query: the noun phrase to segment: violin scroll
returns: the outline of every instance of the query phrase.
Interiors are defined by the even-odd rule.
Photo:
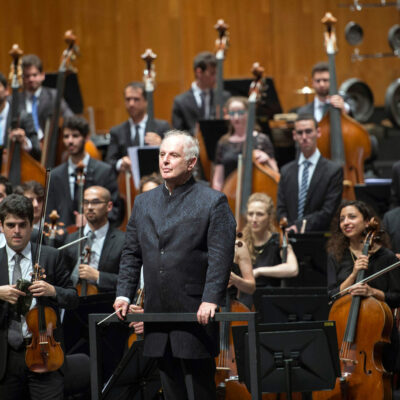
[[[237,239],[235,242],[235,246],[240,247],[244,246],[243,245],[243,244],[242,240],[238,240],[241,239],[243,237],[243,233],[238,231],[236,235]]]

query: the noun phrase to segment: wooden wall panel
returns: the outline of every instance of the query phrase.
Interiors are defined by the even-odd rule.
[[[400,75],[400,60],[391,58],[351,63],[350,56],[353,49],[344,40],[344,27],[352,19],[364,27],[365,39],[359,47],[361,53],[388,51],[387,36],[388,29],[399,21],[399,12],[394,8],[367,9],[356,13],[338,5],[349,0],[204,0],[200,2],[187,0],[3,0],[0,16],[0,71],[8,73],[10,61],[8,50],[16,41],[26,53],[37,53],[43,60],[47,71],[57,70],[61,53],[64,48],[63,35],[67,29],[73,28],[79,39],[81,54],[78,64],[80,81],[85,104],[95,107],[97,127],[105,130],[126,119],[122,95],[123,86],[131,80],[141,80],[144,64],[139,57],[148,46],[156,52],[157,89],[155,96],[156,116],[169,120],[174,96],[188,88],[193,78],[192,60],[197,51],[213,50],[216,33],[213,26],[218,18],[224,18],[230,26],[231,44],[225,64],[226,78],[248,77],[252,63],[257,60],[263,64],[267,74],[274,77],[283,108],[287,110],[304,102],[303,97],[295,94],[295,90],[310,82],[310,69],[315,62],[326,59],[323,43],[323,28],[320,20],[326,11],[331,10],[339,20],[337,28],[339,51],[337,58],[338,82],[356,76],[368,83],[373,91],[377,105],[383,105],[386,87]],[[379,0],[367,0],[370,4]]]

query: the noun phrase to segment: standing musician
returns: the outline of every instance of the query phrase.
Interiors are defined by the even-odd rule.
[[[347,114],[350,110],[350,106],[346,103],[340,95],[329,96],[330,80],[329,65],[325,62],[319,62],[312,67],[312,86],[315,92],[315,96],[313,101],[304,106],[299,108],[297,112],[299,114],[312,114],[318,123],[323,117],[328,109],[328,105],[331,104],[335,107],[340,109]]]
[[[216,153],[215,167],[212,184],[212,187],[217,190],[222,190],[227,177],[237,168],[238,155],[243,153],[246,137],[246,132],[248,112],[248,100],[244,97],[231,97],[225,105],[225,109],[230,122],[229,132],[218,141]],[[260,132],[254,131],[253,142],[253,153],[256,160],[262,164],[266,165],[278,173],[278,167],[274,155],[274,148],[268,136]]]
[[[288,229],[296,233],[304,231],[328,231],[334,213],[340,203],[343,189],[343,170],[341,166],[323,157],[317,147],[317,140],[321,134],[316,121],[311,114],[299,114],[294,126],[293,139],[299,144],[300,155],[297,159],[283,166],[281,170],[281,176],[278,187],[277,212],[278,221],[285,217],[288,221]]]
[[[197,140],[187,133],[180,131],[170,131],[165,136],[160,146],[159,165],[165,184],[136,197],[133,211],[127,227],[127,237],[121,260],[116,299],[114,306],[120,319],[125,317],[139,280],[141,266],[143,265],[146,294],[144,312],[197,312],[198,323],[145,324],[144,356],[157,358],[165,399],[187,399],[186,383],[193,387],[195,399],[216,399],[216,390],[214,381],[215,367],[214,357],[218,354],[218,327],[215,323],[208,324],[210,317],[214,317],[217,306],[223,304],[234,252],[235,232],[235,222],[224,195],[194,181],[192,174],[199,152]]]
[[[108,215],[111,211],[113,207],[109,190],[100,186],[91,186],[85,190],[84,194],[83,207],[84,213],[87,223],[84,228],[83,234],[91,238],[90,255],[90,264],[83,264],[77,265],[77,252],[78,244],[70,246],[64,250],[64,256],[67,267],[72,273],[72,280],[75,285],[79,278],[88,280],[90,283],[95,284],[100,291],[115,291],[117,282],[120,259],[124,242],[125,236],[124,232],[110,226],[108,219]],[[78,239],[78,231],[67,237],[67,243]],[[74,270],[75,265],[78,268]]]
[[[332,296],[354,284],[357,274],[361,270],[365,270],[366,277],[398,261],[394,253],[387,248],[389,242],[386,233],[379,233],[379,237],[370,250],[368,256],[362,255],[363,241],[365,237],[366,228],[371,218],[376,217],[371,208],[361,201],[345,201],[340,206],[332,224],[332,235],[327,244],[328,258],[327,271],[328,295]],[[395,269],[369,282],[358,285],[349,291],[352,296],[360,295],[366,297],[371,296],[387,303],[392,309],[400,306],[400,269]],[[393,371],[398,351],[398,336],[394,329],[391,338],[392,342],[389,349],[385,349],[383,356],[383,362],[386,370]]]
[[[22,97],[22,108],[32,115],[35,129],[38,135],[39,140],[43,139],[46,123],[51,117],[54,109],[56,97],[56,89],[49,88],[42,86],[45,76],[41,59],[37,55],[29,54],[22,57],[23,81],[24,91]],[[61,101],[61,114],[64,118],[69,117],[74,115],[63,98]]]
[[[8,100],[9,92],[9,88],[7,80],[4,75],[0,71],[0,146],[5,147],[7,146],[7,139],[17,141],[21,143],[23,149],[31,154],[35,158],[40,159],[40,147],[32,117],[27,112],[23,110],[19,113],[19,127],[12,129],[8,132],[11,124],[10,104]]]
[[[247,222],[243,231],[243,240],[249,250],[254,275],[256,283],[256,288],[265,287],[272,287],[281,286],[281,278],[288,278],[298,276],[298,262],[291,246],[288,244],[287,260],[283,262],[279,239],[279,235],[276,231],[274,222],[275,220],[275,212],[272,199],[267,195],[263,193],[254,193],[248,198],[246,216]],[[239,300],[250,308],[253,303],[253,297],[242,293]]]
[[[201,119],[212,119],[216,117],[213,115],[215,95],[214,90],[216,82],[216,71],[217,61],[214,54],[206,51],[196,55],[193,62],[193,67],[195,79],[189,90],[175,97],[173,105],[172,116],[172,125],[174,129],[189,131],[193,136],[195,133],[196,122]],[[223,91],[223,104],[229,99],[229,92]]]
[[[110,129],[111,140],[107,152],[106,161],[110,164],[118,171],[130,171],[131,166],[131,162],[127,154],[127,148],[131,146],[158,145],[160,144],[164,133],[170,129],[168,122],[163,120],[155,119],[152,122],[151,131],[149,131],[149,121],[147,113],[147,103],[145,87],[142,82],[131,82],[125,87],[124,92],[125,107],[130,119]]]
[[[116,176],[111,166],[104,162],[91,158],[89,154],[85,152],[85,143],[88,138],[89,132],[89,126],[87,122],[83,117],[74,116],[65,119],[63,126],[63,142],[67,150],[69,156],[67,162],[56,167],[52,172],[49,189],[48,210],[57,210],[61,221],[67,226],[72,225],[81,226],[83,217],[78,212],[80,202],[76,168],[79,163],[83,161],[84,167],[84,188],[98,184],[110,190],[113,207],[108,217],[110,222],[114,226],[118,226],[121,221],[121,216],[122,212],[119,199]]]
[[[6,246],[0,250],[1,271],[0,276],[0,399],[11,400],[29,398],[35,400],[63,398],[64,382],[64,377],[60,370],[43,373],[30,372],[25,364],[25,350],[31,335],[28,331],[24,316],[16,316],[12,307],[21,296],[27,296],[24,292],[16,289],[15,280],[19,276],[27,280],[31,280],[33,254],[34,250],[30,240],[32,230],[33,212],[32,202],[24,196],[13,194],[5,199],[0,205],[0,219],[7,242]],[[45,280],[34,281],[28,290],[33,296],[31,308],[36,304],[36,298],[42,298],[46,305],[58,309],[58,307],[73,308],[78,305],[78,297],[68,277],[68,273],[63,266],[62,258],[58,251],[50,247],[42,246],[39,261],[40,265],[45,271]],[[61,328],[57,325],[56,338],[61,339]],[[16,256],[23,257],[17,261]]]

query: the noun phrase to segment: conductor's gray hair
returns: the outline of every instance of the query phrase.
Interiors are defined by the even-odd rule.
[[[198,158],[199,156],[199,144],[198,140],[187,132],[185,131],[175,130],[171,130],[166,133],[165,134],[162,142],[164,142],[167,138],[175,136],[179,136],[183,138],[184,142],[183,147],[186,161],[188,161],[194,158]]]

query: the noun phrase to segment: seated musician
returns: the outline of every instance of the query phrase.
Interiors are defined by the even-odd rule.
[[[389,241],[386,233],[380,232],[376,241],[370,249],[368,256],[362,255],[363,243],[367,226],[372,217],[377,218],[371,208],[361,201],[344,201],[340,206],[332,223],[332,235],[327,244],[328,257],[327,272],[328,295],[332,296],[354,284],[359,271],[364,270],[366,277],[398,261],[394,253],[387,248]],[[367,283],[360,284],[349,291],[352,296],[358,295],[366,297],[373,297],[388,304],[392,308],[400,307],[400,269],[395,269]],[[388,370],[393,371],[398,349],[398,336],[394,329],[391,338],[392,342],[390,351],[384,352],[384,365]]]
[[[45,78],[45,74],[43,70],[43,64],[41,60],[37,55],[32,54],[28,54],[22,57],[23,83],[24,91],[22,95],[22,106],[24,110],[32,116],[35,129],[38,135],[38,139],[42,140],[44,135],[46,124],[51,117],[54,110],[56,98],[56,89],[49,88],[41,85]],[[61,99],[60,112],[62,117],[65,118],[73,116],[74,114],[68,106],[64,99]]]
[[[27,329],[25,315],[17,315],[13,306],[21,296],[27,295],[23,292],[17,289],[15,283],[19,277],[31,281],[33,257],[35,250],[30,242],[30,236],[32,231],[33,213],[32,202],[24,196],[13,194],[5,199],[0,205],[0,219],[7,242],[6,246],[0,250],[0,256],[2,272],[0,276],[0,396],[2,400],[28,399],[37,400],[63,398],[64,382],[64,375],[60,370],[42,373],[31,372],[25,364],[25,348],[30,341],[31,335]],[[31,308],[35,306],[37,298],[41,298],[47,306],[52,306],[56,311],[60,307],[71,309],[77,306],[78,302],[77,294],[68,277],[68,273],[64,268],[61,255],[57,250],[43,245],[40,254],[39,264],[44,270],[45,278],[32,283],[28,290],[33,296]],[[61,328],[57,325],[55,332],[55,340],[61,340]]]
[[[7,139],[14,141],[19,141],[23,149],[31,154],[34,158],[39,159],[41,152],[39,143],[32,116],[23,110],[19,112],[19,127],[16,127],[7,132],[11,125],[11,120],[9,96],[9,89],[7,80],[4,75],[0,72],[0,146],[7,147]]]
[[[125,237],[124,232],[110,226],[108,219],[108,215],[111,211],[113,207],[110,192],[106,188],[99,186],[91,186],[85,190],[83,203],[84,215],[87,221],[83,231],[84,236],[89,236],[83,248],[90,246],[90,261],[87,263],[78,264],[78,244],[72,245],[66,248],[63,252],[67,267],[72,274],[71,277],[75,285],[79,278],[84,279],[97,286],[98,290],[103,292],[115,290],[118,276],[119,264]],[[67,236],[67,243],[78,239],[80,233],[76,232]]]
[[[246,139],[246,132],[248,104],[247,98],[243,97],[231,97],[226,104],[225,107],[230,123],[229,132],[218,141],[216,153],[215,165],[215,169],[212,182],[212,187],[217,190],[222,190],[225,182],[227,178],[237,167],[238,156],[243,152]],[[254,149],[253,153],[257,161],[269,167],[275,171],[279,170],[275,159],[273,146],[268,136],[262,133],[255,131],[253,134],[253,143]]]
[[[56,210],[60,216],[60,221],[64,223],[67,227],[71,225],[81,226],[83,218],[79,213],[80,193],[78,182],[78,174],[76,168],[81,161],[84,166],[83,174],[84,176],[84,188],[95,185],[100,185],[110,190],[113,207],[109,214],[110,225],[117,226],[121,223],[121,216],[123,212],[118,194],[117,179],[112,167],[106,163],[92,158],[85,150],[85,143],[88,138],[89,130],[89,126],[87,122],[83,117],[73,116],[64,120],[63,129],[63,142],[68,154],[68,160],[52,170],[49,187],[48,210]]]
[[[195,80],[192,83],[191,88],[185,92],[175,97],[173,105],[172,116],[172,125],[174,129],[187,131],[193,135],[195,134],[196,122],[202,119],[210,119],[215,118],[214,112],[215,104],[215,93],[214,89],[216,82],[216,73],[217,61],[215,56],[212,52],[205,51],[196,55],[193,62],[193,68]],[[229,92],[223,91],[223,102],[227,101],[229,97]]]
[[[340,203],[343,189],[343,170],[341,166],[323,157],[317,147],[317,140],[320,136],[320,130],[313,116],[309,114],[299,114],[294,124],[293,137],[294,141],[298,143],[300,152],[299,158],[281,167],[281,175],[278,187],[277,210],[278,221],[285,217],[288,221],[288,229],[297,233],[315,231],[328,231],[334,213]]]
[[[275,212],[272,199],[267,195],[263,193],[253,193],[249,198],[247,204],[247,222],[243,232],[243,240],[249,250],[255,279],[256,283],[256,287],[275,287],[281,285],[281,279],[294,277],[298,275],[298,262],[291,246],[288,244],[287,260],[282,262],[282,255],[280,247],[279,235],[276,231],[274,223],[275,219]],[[253,303],[252,296],[242,293],[238,299],[250,308]]]
[[[124,92],[125,107],[130,119],[110,129],[111,140],[107,150],[106,162],[112,165],[116,171],[121,171],[130,170],[131,164],[129,157],[127,155],[127,148],[131,146],[160,145],[164,133],[170,129],[168,122],[163,120],[156,119],[149,121],[147,110],[147,103],[145,87],[142,82],[131,82],[125,87]]]

